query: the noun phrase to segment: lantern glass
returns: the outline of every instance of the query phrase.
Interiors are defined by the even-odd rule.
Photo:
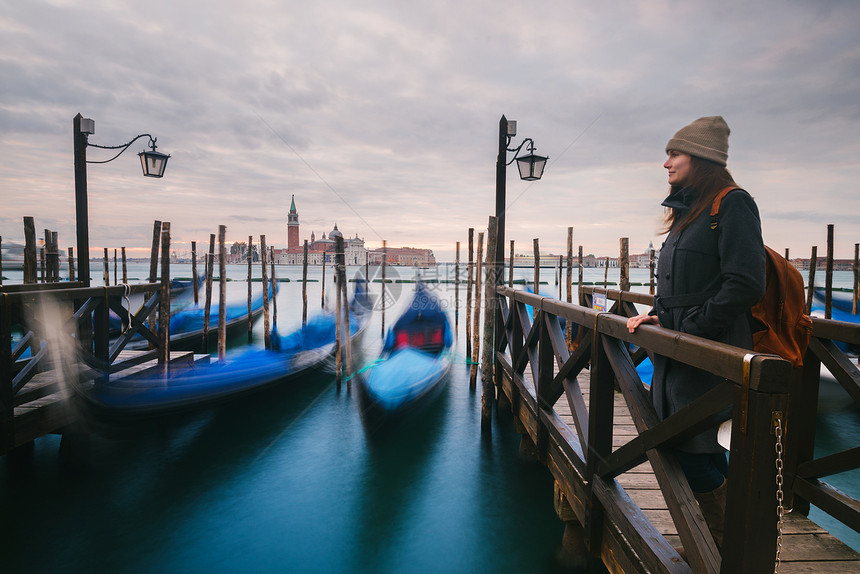
[[[167,161],[170,156],[153,150],[154,151],[144,151],[139,154],[144,176],[159,178],[163,177]]]
[[[529,181],[533,181],[541,179],[548,157],[540,156],[531,153],[531,154],[517,158],[519,172],[522,180]]]

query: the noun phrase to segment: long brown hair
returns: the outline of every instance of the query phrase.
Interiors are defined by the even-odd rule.
[[[690,155],[691,159],[690,185],[686,186],[670,186],[669,195],[687,186],[698,194],[695,204],[686,216],[678,222],[677,232],[681,231],[691,224],[704,210],[709,208],[717,194],[724,188],[730,186],[737,186],[727,168],[715,162]],[[679,216],[679,214],[675,209],[667,208],[664,231],[661,233],[669,233]]]

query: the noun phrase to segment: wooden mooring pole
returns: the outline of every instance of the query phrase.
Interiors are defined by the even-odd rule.
[[[345,352],[345,375],[347,383],[347,391],[351,391],[352,359],[350,313],[348,294],[348,288],[346,274],[345,253],[343,253],[343,237],[337,237],[336,241],[340,243],[339,256],[341,260],[338,267],[338,289],[342,302],[342,316],[343,326],[342,330]]]
[[[335,236],[335,267],[334,271],[335,287],[335,308],[336,326],[335,357],[335,370],[337,391],[340,391],[342,383],[343,371],[343,350],[342,339],[343,335],[342,322],[342,306],[343,300],[341,296],[341,285],[340,268],[341,254],[343,250],[343,243],[342,236]]]
[[[827,251],[825,285],[825,319],[831,319],[832,309],[833,266],[834,262],[834,224],[827,224]]]
[[[218,355],[219,361],[223,362],[226,358],[226,284],[227,280],[226,273],[226,249],[225,244],[226,226],[220,224],[218,230],[219,254],[219,302],[218,325]]]
[[[815,283],[815,277],[817,265],[817,246],[812,246],[808,274],[808,283],[806,309],[807,313],[811,312]]]
[[[619,287],[621,291],[630,291],[629,266],[629,238],[624,237],[620,239],[620,270]]]
[[[564,265],[563,260],[563,256],[560,255],[557,262],[556,283],[558,286],[558,299],[563,301],[563,283],[562,276]]]
[[[308,302],[307,297],[307,284],[308,262],[308,240],[304,240],[303,249],[302,287],[302,324],[303,326],[307,324],[307,306]]]
[[[580,305],[584,304],[583,303],[583,272],[584,268],[583,261],[583,246],[579,244],[578,249],[578,300]]]
[[[566,297],[566,302],[572,303],[572,286],[573,264],[573,227],[568,227],[567,232],[567,254]],[[574,325],[570,320],[565,322],[565,337],[568,350],[572,350],[573,340],[572,332]]]
[[[383,239],[383,249],[381,275],[382,283],[380,299],[381,301],[381,334],[384,341],[385,336],[385,319],[386,299],[385,295],[386,285],[386,276],[387,254],[387,241]]]
[[[483,251],[483,232],[479,232],[478,235],[474,294],[473,334],[470,376],[470,388],[474,390],[476,387],[478,362],[480,357],[480,328],[481,306],[481,282]]]
[[[204,318],[202,336],[203,351],[208,354],[209,348],[209,339],[208,341],[210,319],[214,270],[214,264],[215,234],[210,234],[209,249],[206,259],[206,264],[205,271],[206,275],[205,279],[206,285],[205,291]]]
[[[533,281],[534,279],[534,294],[539,296],[540,292],[540,262],[539,239],[534,237],[533,242],[534,270]]]
[[[495,400],[494,370],[495,364],[494,326],[496,315],[496,299],[497,265],[495,259],[497,235],[497,222],[496,217],[490,215],[488,223],[486,260],[484,326],[483,336],[482,383],[481,416],[483,431],[489,432],[491,428],[491,420],[492,406]]]
[[[649,255],[649,294],[654,295],[655,293],[655,250],[651,249]]]
[[[193,302],[196,306],[199,302],[198,287],[198,277],[199,279],[197,264],[197,241],[191,241],[192,257],[192,276]],[[125,249],[123,246],[123,262],[124,276],[123,282],[126,283],[125,268]]]
[[[103,248],[103,285],[106,286],[110,286],[109,261],[109,257],[108,248]],[[162,236],[163,238],[163,231]],[[163,255],[162,258],[163,261]]]
[[[514,275],[515,245],[515,240],[511,239],[510,242],[510,252],[508,270],[508,286],[513,287]]]
[[[852,306],[852,314],[857,314],[858,308],[858,289],[860,286],[860,243],[855,243],[855,250],[853,268]]]
[[[604,279],[603,286],[605,290],[608,286],[608,281],[609,261],[609,257],[605,257],[604,270]]]
[[[274,247],[270,247],[270,285],[272,292],[271,300],[272,308],[272,329],[276,331],[277,329],[277,292],[275,270],[275,264]]]
[[[53,280],[55,282],[60,282],[60,254],[58,240],[58,232],[54,231],[51,233],[52,241],[52,258]]]
[[[324,253],[322,256],[322,266],[321,289],[321,308],[325,308],[325,285],[326,263],[326,258]]]
[[[458,337],[459,329],[459,279],[460,257],[460,242],[457,240],[455,250],[455,267],[454,271],[455,297],[455,306],[454,310],[455,320],[455,326],[454,333],[456,338]]]
[[[76,281],[75,273],[75,269],[74,248],[69,246],[68,251],[68,255],[69,277],[69,281]]]
[[[126,247],[121,247],[122,267],[122,284],[128,284],[127,262],[126,251]],[[195,303],[197,302],[196,285],[196,266],[194,267],[195,273],[194,279],[195,281],[195,288],[194,297]]]
[[[169,359],[169,335],[170,313],[170,222],[162,222],[161,227],[161,281],[158,317],[158,334],[159,344],[158,361],[162,373],[166,375],[168,371]]]
[[[44,245],[41,251],[41,264],[42,282],[52,282],[52,266],[50,258],[51,244],[51,231],[48,229],[44,229]]]
[[[466,311],[465,322],[466,350],[466,354],[467,362],[471,360],[472,354],[471,350],[472,346],[471,331],[472,333],[472,294],[473,274],[474,262],[473,264],[474,246],[474,228],[469,228],[468,233],[468,258],[467,273],[465,311]]]
[[[35,226],[34,217],[23,217],[24,226],[25,246],[24,251],[23,284],[37,283],[36,243]]]
[[[249,236],[247,255],[247,310],[248,314],[247,325],[247,337],[249,342],[251,342],[253,337],[252,332],[253,325],[252,302],[253,298],[252,291],[252,280],[253,252],[252,248],[253,242],[253,236]]]
[[[260,235],[261,270],[262,274],[263,304],[264,332],[264,346],[267,350],[271,348],[270,327],[268,284],[267,261],[267,252],[265,235]]]
[[[155,220],[153,226],[150,260],[150,268],[148,278],[148,283],[155,283],[158,275],[158,257],[160,241],[162,230],[162,221]],[[148,323],[151,330],[156,324],[156,308],[153,309],[148,318]],[[83,267],[78,266],[83,272]],[[79,260],[81,256],[79,252],[78,256]],[[85,280],[88,285],[88,278]],[[90,268],[87,265],[87,270]]]

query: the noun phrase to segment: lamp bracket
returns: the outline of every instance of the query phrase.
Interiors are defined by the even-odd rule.
[[[507,136],[506,150],[509,152],[514,152],[514,157],[510,161],[505,164],[507,166],[511,165],[517,158],[524,145],[527,143],[529,144],[528,150],[531,154],[535,151],[534,142],[532,138],[526,138],[515,148],[507,147],[510,146],[511,136]]]
[[[136,141],[141,138],[145,137],[149,137],[149,145],[153,151],[155,151],[157,138],[153,138],[150,134],[142,134],[137,136],[127,143],[115,146],[105,146],[87,142],[87,146],[102,149],[121,149],[118,153],[110,159],[102,161],[95,161],[87,160],[87,163],[99,164],[108,163],[116,159]]]

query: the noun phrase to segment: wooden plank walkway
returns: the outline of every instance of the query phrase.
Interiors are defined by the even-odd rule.
[[[860,573],[860,554],[830,534],[826,530],[799,513],[785,514],[781,557],[779,573],[818,572],[831,574],[842,573]],[[649,463],[646,462],[619,476],[617,480],[654,526],[673,546],[680,546],[680,539]],[[621,393],[616,392],[614,401],[613,450],[624,444],[638,434]],[[566,397],[562,396],[553,407],[575,435],[576,430]],[[577,377],[588,405],[589,373],[585,370]]]
[[[66,428],[78,422],[80,414],[72,406],[73,391],[65,382],[68,377],[86,368],[80,365],[67,365],[37,373],[15,396],[13,420],[4,434],[5,440],[0,441],[0,455],[5,454],[13,449],[28,443],[42,436],[61,432]],[[157,368],[156,351],[126,351],[121,352],[112,367],[117,370],[110,377],[119,378]],[[171,351],[170,356],[170,364],[209,362],[209,355],[201,355],[186,351]]]

